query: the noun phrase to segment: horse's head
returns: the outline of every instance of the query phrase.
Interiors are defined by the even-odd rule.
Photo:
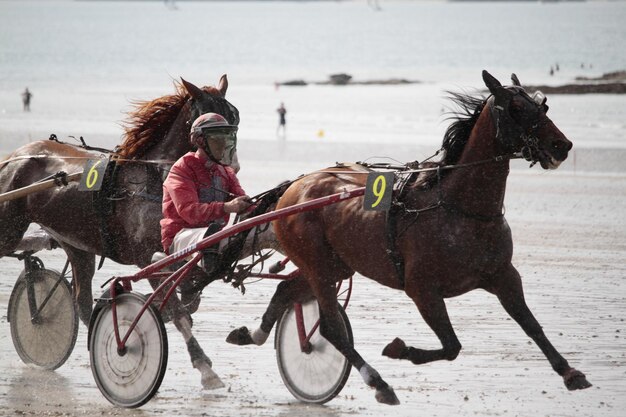
[[[176,85],[177,89],[176,94],[164,96],[151,101],[139,101],[135,103],[135,109],[129,113],[129,118],[124,127],[125,131],[125,138],[118,148],[118,156],[123,159],[168,159],[174,161],[193,148],[189,140],[190,128],[194,120],[202,114],[211,112],[220,114],[227,119],[230,124],[239,125],[239,111],[224,98],[228,85],[227,77],[223,74],[217,87],[206,87],[200,88],[183,79],[181,84]]]
[[[200,88],[189,82],[181,78],[182,84],[185,89],[190,95],[190,116],[187,122],[187,126],[190,130],[192,124],[200,115],[208,113],[216,113],[221,115],[232,125],[238,125],[240,120],[238,109],[224,98],[228,87],[227,75],[222,75],[217,87],[206,87]],[[230,166],[238,173],[240,167],[236,151],[236,149]]]
[[[544,169],[556,169],[566,159],[572,144],[547,116],[548,107],[546,103],[546,98],[539,90],[531,96],[522,88],[516,75],[512,74],[511,78],[513,82],[513,86],[503,86],[499,81],[486,71],[482,71],[483,79],[492,95],[488,100],[487,104],[496,129],[496,137],[505,152],[522,152],[523,157],[533,163],[539,162]]]
[[[222,76],[217,87],[206,87],[200,88],[189,82],[181,78],[182,84],[185,89],[190,95],[190,116],[188,122],[189,128],[194,120],[201,115],[210,112],[220,114],[232,125],[238,125],[240,120],[238,109],[225,99],[226,92],[228,87],[228,82],[226,74]]]

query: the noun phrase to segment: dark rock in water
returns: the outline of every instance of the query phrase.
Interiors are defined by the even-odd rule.
[[[323,85],[396,85],[415,84],[420,82],[400,78],[378,79],[360,81],[356,81],[352,80],[350,76],[346,74],[338,74],[331,77],[328,81],[317,82],[314,84]],[[340,77],[344,75],[347,77]]]
[[[307,84],[307,82],[301,79],[296,79],[298,80],[292,80],[284,82],[277,83],[277,84],[287,86],[306,86]]]
[[[348,74],[342,73],[337,73],[339,74],[334,74],[329,76],[330,82],[330,84],[337,85],[345,85],[349,83],[352,78],[352,76]]]
[[[557,86],[524,86],[528,92],[532,92],[539,90],[547,94],[626,94],[626,71],[622,70],[603,74],[602,76],[596,77],[587,77],[581,76],[574,78],[579,83]]]
[[[345,73],[331,74],[328,80],[313,82],[313,84],[320,85],[395,85],[402,85],[420,83],[416,81],[399,78],[378,79],[359,81],[354,81],[351,75]],[[303,79],[296,79],[283,82],[277,82],[276,85],[291,86],[305,86],[309,84]]]
[[[587,77],[581,76],[574,78],[578,81],[626,81],[626,70],[621,70],[623,71],[618,71],[606,73],[599,77]]]
[[[546,94],[626,94],[626,83],[595,83],[591,84],[570,84],[559,86],[524,86],[525,90],[530,93],[539,90]]]
[[[388,79],[376,80],[371,80],[351,82],[351,84],[368,85],[395,85],[412,84],[419,83],[419,81],[413,81],[405,79],[393,78]]]

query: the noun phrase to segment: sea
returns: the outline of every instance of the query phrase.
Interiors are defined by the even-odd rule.
[[[216,85],[222,73],[229,76],[228,98],[241,112],[239,142],[263,147],[281,143],[313,153],[320,149],[354,160],[386,154],[393,146],[402,145],[396,159],[413,160],[436,150],[449,123],[447,111],[451,110],[447,90],[484,94],[481,72],[484,68],[506,85],[514,72],[527,85],[572,83],[578,76],[593,77],[626,68],[626,1],[473,2],[461,1],[110,1],[0,0],[0,158],[26,143],[56,134],[62,141],[83,136],[89,144],[113,148],[121,139],[123,122],[134,101],[149,100],[174,92],[174,82],[182,77],[197,85]],[[573,95],[549,95],[550,117],[574,144],[574,149],[597,149],[609,154],[614,149],[626,149],[626,96],[605,94]],[[348,73],[355,82],[402,79],[415,83],[399,85],[365,84],[340,86],[323,84],[332,74]],[[287,135],[277,135],[277,108],[282,101],[287,109]],[[22,110],[21,93],[27,86],[33,95],[30,113]],[[279,83],[302,79],[306,86],[286,86]],[[241,159],[259,157],[253,151]]]

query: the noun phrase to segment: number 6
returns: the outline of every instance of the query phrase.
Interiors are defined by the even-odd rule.
[[[90,189],[93,188],[96,183],[98,179],[98,172],[96,168],[101,162],[102,161],[97,161],[89,170],[87,178],[85,183],[86,187]]]

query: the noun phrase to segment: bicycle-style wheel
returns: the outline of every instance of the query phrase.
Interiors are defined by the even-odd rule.
[[[320,335],[319,327],[310,339],[310,348],[303,352],[300,344],[294,308],[289,308],[283,315],[278,324],[275,337],[275,343],[279,372],[288,390],[298,399],[305,402],[322,404],[329,401],[339,394],[348,379],[352,367],[347,360],[333,345]],[[306,331],[310,331],[319,319],[319,311],[317,302],[313,300],[302,305],[304,323]],[[345,311],[339,306],[344,328],[348,335],[351,344],[353,344],[353,337],[351,327]]]
[[[56,369],[66,362],[73,350],[76,341],[79,323],[70,284],[59,272],[46,269],[38,269],[30,272],[28,281],[23,271],[18,279],[11,293],[8,312],[12,339],[15,349],[23,362],[30,363],[49,370]],[[29,282],[32,282],[32,293],[29,289]],[[29,301],[29,291],[32,297]]]
[[[98,388],[110,402],[118,406],[129,408],[139,407],[149,401],[159,389],[167,367],[168,345],[165,327],[157,309],[151,306],[146,309],[126,342],[124,352],[119,353],[115,335],[112,308],[110,304],[99,309],[91,327],[89,342],[91,369]],[[140,294],[129,292],[118,295],[115,300],[120,337],[124,336],[144,305],[146,298]]]

